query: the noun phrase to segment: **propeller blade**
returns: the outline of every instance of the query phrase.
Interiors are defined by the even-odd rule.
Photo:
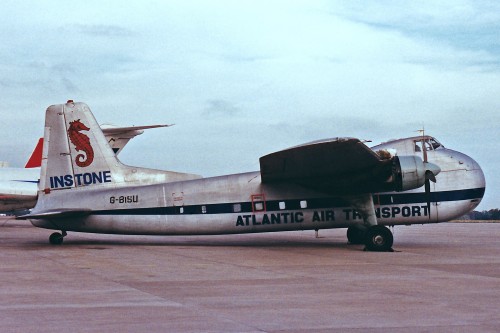
[[[430,220],[431,216],[431,190],[430,181],[436,183],[436,175],[441,172],[441,168],[435,164],[428,162],[428,158],[426,141],[423,130],[422,133],[422,146],[423,160],[425,167],[425,192],[427,208],[428,216]]]
[[[425,177],[426,180],[429,180],[435,183],[436,183],[436,177],[434,173],[430,170],[426,170]]]
[[[430,193],[430,183],[429,178],[428,180],[426,176],[425,185],[425,190],[427,209],[429,220],[431,217],[431,210]],[[427,173],[426,174],[427,176]]]
[[[435,183],[436,182],[436,178],[435,176],[439,174],[441,172],[441,168],[437,165],[433,163],[429,162],[425,162],[425,167],[426,171],[425,174],[425,178],[430,180],[434,182]]]

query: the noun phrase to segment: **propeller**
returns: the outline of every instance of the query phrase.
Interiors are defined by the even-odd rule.
[[[430,181],[436,183],[436,176],[441,170],[438,165],[428,162],[427,150],[426,143],[424,135],[422,139],[423,160],[426,171],[425,172],[425,193],[427,206],[427,210],[429,219],[431,218],[431,192]]]
[[[430,181],[432,180],[431,176],[434,178],[433,182],[435,182],[435,177],[432,173],[431,171],[426,171],[425,176],[425,190],[427,209],[429,220],[431,217],[431,196]]]

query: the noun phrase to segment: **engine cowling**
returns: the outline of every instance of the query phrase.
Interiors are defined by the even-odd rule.
[[[420,157],[416,156],[395,156],[393,164],[393,178],[395,182],[395,187],[396,191],[404,191],[419,188],[425,184],[426,176],[426,172],[429,168],[430,163],[425,163]],[[431,165],[436,167],[439,169],[436,165]]]

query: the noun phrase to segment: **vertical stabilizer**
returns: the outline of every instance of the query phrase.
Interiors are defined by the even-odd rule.
[[[40,189],[46,193],[56,190],[113,183],[122,180],[127,168],[118,161],[89,108],[85,103],[76,103],[68,100],[69,103],[50,106],[46,112],[44,143],[40,184]]]
[[[65,104],[53,105],[47,109],[46,114],[43,151],[39,190],[41,196],[56,191],[78,188],[91,188],[102,186],[147,185],[151,184],[201,178],[196,175],[126,166],[119,161],[88,106],[84,103],[69,101]]]

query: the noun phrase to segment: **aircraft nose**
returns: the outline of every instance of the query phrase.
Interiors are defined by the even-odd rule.
[[[459,163],[463,164],[468,173],[470,172],[473,176],[476,187],[484,187],[485,185],[485,179],[483,171],[479,164],[472,158],[469,156],[464,154],[464,158],[463,159],[459,159]]]
[[[472,166],[468,171],[474,172],[476,174],[475,181],[477,187],[480,188],[485,188],[485,178],[484,173],[482,169],[476,161],[471,158],[470,158]]]
[[[447,220],[455,218],[471,212],[479,205],[483,198],[485,193],[485,177],[483,171],[477,162],[469,156],[463,153],[456,151],[443,148],[441,157],[435,161],[440,164],[443,171],[441,175],[442,179],[438,179],[437,184],[444,185],[443,190],[452,190],[456,195],[456,203],[453,209],[454,213],[447,216],[444,209],[440,216]]]
[[[441,161],[444,162],[445,170],[450,172],[457,171],[463,171],[459,174],[457,174],[458,179],[455,180],[460,183],[465,187],[472,189],[482,189],[484,193],[485,183],[485,177],[482,169],[478,163],[471,157],[463,153],[445,148],[444,153],[445,158],[438,161],[439,165]]]
[[[481,201],[484,196],[485,190],[485,177],[482,169],[478,163],[474,159],[467,155],[463,154],[463,155],[459,157],[459,163],[465,166],[466,172],[464,178],[460,181],[468,185],[474,191],[476,198],[470,202],[474,204],[473,208],[477,207]]]

